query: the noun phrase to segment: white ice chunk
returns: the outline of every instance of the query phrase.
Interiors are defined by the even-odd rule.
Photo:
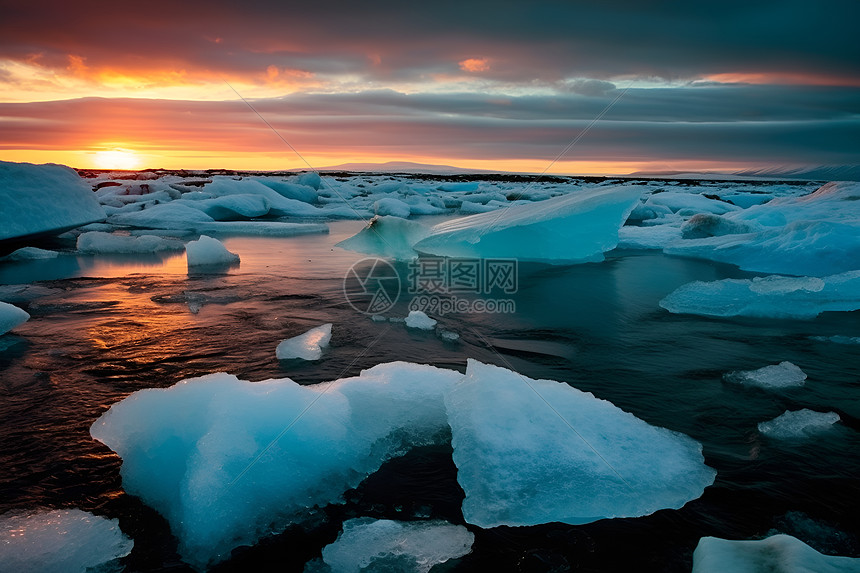
[[[329,232],[329,227],[325,224],[296,223],[275,221],[227,221],[223,222],[216,222],[195,224],[191,228],[200,233],[211,235],[234,235],[276,237],[290,237],[308,234],[325,234]]]
[[[301,335],[285,340],[281,341],[276,348],[276,355],[278,359],[283,360],[289,359],[318,360],[321,358],[323,349],[328,346],[331,336],[332,323],[328,323],[310,330]]]
[[[183,201],[182,204],[199,209],[217,221],[226,221],[247,219],[266,215],[270,210],[270,202],[264,196],[248,194],[236,194],[208,199]]]
[[[684,239],[695,239],[708,237],[750,233],[756,230],[754,226],[748,223],[731,219],[710,213],[703,213],[694,215],[681,226],[681,232]]]
[[[319,190],[322,185],[322,181],[321,177],[318,172],[312,171],[300,173],[296,179],[298,184],[310,187],[315,190]]]
[[[744,385],[765,388],[779,388],[796,387],[804,385],[807,375],[796,365],[786,360],[776,365],[770,365],[756,370],[742,371],[735,371],[724,374],[723,378],[727,381]]]
[[[395,571],[402,573],[428,573],[435,565],[469,554],[474,542],[474,535],[461,525],[454,525],[444,521],[406,522],[358,518],[344,522],[342,531],[335,542],[325,547],[322,552],[323,561],[333,573],[357,573],[364,571]]]
[[[709,537],[702,537],[693,554],[693,573],[860,573],[860,559],[845,557],[823,555],[796,538],[785,534],[777,534],[762,540],[750,540],[738,541]]]
[[[295,183],[280,180],[276,180],[270,177],[261,177],[255,179],[257,181],[270,188],[286,198],[301,201],[307,203],[314,203],[317,199],[317,192],[321,183],[318,174],[317,177],[317,185],[311,185],[305,182],[306,178],[299,176]],[[311,173],[308,175],[317,175]]]
[[[409,205],[401,200],[389,197],[386,197],[375,201],[373,206],[376,214],[382,216],[390,216],[404,218],[410,217],[411,209]]]
[[[0,260],[11,261],[42,260],[56,258],[59,254],[58,252],[34,247],[24,247],[14,251],[8,255],[0,258]]]
[[[432,330],[438,322],[430,317],[422,311],[415,310],[411,310],[405,320],[407,327],[425,330]]]
[[[35,512],[16,511],[0,515],[0,567],[4,572],[27,573],[82,573],[117,569],[116,560],[129,554],[133,547],[133,542],[123,534],[116,519],[107,519],[76,509],[66,510],[47,510]]]
[[[193,229],[198,223],[214,222],[213,218],[200,210],[187,205],[182,200],[169,203],[154,205],[139,211],[121,213],[110,216],[108,220],[111,224],[132,226],[153,229]]]
[[[467,522],[483,527],[532,525],[551,522],[582,524],[606,518],[648,515],[663,508],[677,508],[702,495],[704,488],[712,484],[716,472],[704,464],[701,445],[683,434],[652,426],[606,401],[562,383],[549,380],[532,380],[509,370],[469,360],[465,378],[445,397],[459,482],[466,494],[462,511]]]
[[[59,165],[39,165],[0,161],[0,240],[50,233],[58,234],[66,230],[104,219],[106,215],[90,187],[70,168]]]
[[[201,235],[199,239],[195,241],[191,241],[186,245],[187,263],[189,267],[198,266],[231,265],[239,262],[239,256],[226,249],[222,242],[217,239],[205,235]]]
[[[597,261],[603,260],[603,253],[614,248],[618,242],[618,231],[638,201],[641,191],[635,188],[619,186],[615,187],[581,191],[535,203],[513,206],[492,212],[473,215],[439,223],[431,229],[431,234],[414,245],[415,251],[441,256],[483,258],[517,258],[521,260],[539,260],[553,263]]]
[[[430,233],[430,229],[421,223],[391,216],[376,216],[369,221],[368,225],[355,235],[337,243],[335,246],[352,251],[403,260],[414,259],[419,254],[411,247]]]
[[[812,277],[781,277],[775,276],[748,280],[730,279],[708,282],[695,281],[681,286],[659,302],[660,306],[673,313],[723,317],[738,316],[811,319],[826,311],[852,311],[860,309],[860,270],[819,278]]]
[[[819,412],[807,409],[802,409],[797,411],[787,411],[776,418],[758,424],[758,432],[773,438],[782,439],[802,438],[828,429],[841,419],[836,412]]]
[[[4,334],[29,320],[30,316],[27,312],[11,304],[0,301],[0,335]]]
[[[678,212],[686,209],[698,213],[711,213],[719,215],[733,211],[738,211],[740,208],[727,202],[711,199],[702,195],[690,193],[668,192],[662,192],[651,195],[646,202],[644,206],[661,206],[669,208],[673,212]]]
[[[83,253],[92,253],[141,254],[165,251],[181,251],[186,247],[179,241],[167,239],[158,236],[150,235],[133,236],[119,235],[97,231],[91,231],[79,235],[77,241],[77,250]]]
[[[121,455],[123,488],[166,516],[178,541],[184,560],[200,568],[223,559],[238,545],[252,544],[262,536],[307,518],[312,507],[341,502],[343,492],[354,487],[389,458],[413,446],[440,443],[449,436],[443,397],[463,374],[430,366],[393,362],[365,370],[359,376],[313,386],[302,386],[288,379],[246,382],[224,373],[183,381],[169,388],[137,391],[113,406],[91,426],[91,435]]]
[[[663,224],[662,225],[644,226],[631,226],[625,225],[619,229],[619,242],[617,247],[621,249],[661,249],[681,239],[681,228],[675,225]]]

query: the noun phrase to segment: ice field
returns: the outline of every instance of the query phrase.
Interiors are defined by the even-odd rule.
[[[0,570],[84,571],[95,564],[119,571],[248,571],[276,562],[282,571],[756,571],[764,562],[787,571],[860,571],[860,392],[860,182],[839,182],[549,178],[369,174],[224,174],[202,172],[76,173],[66,167],[0,163],[0,247]],[[508,282],[430,291],[422,272],[472,261],[517,262]],[[362,307],[348,287],[351,277],[370,290],[393,278],[389,305]],[[387,274],[361,275],[362,261],[379,258]]]

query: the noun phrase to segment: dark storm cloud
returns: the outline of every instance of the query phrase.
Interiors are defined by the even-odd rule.
[[[582,139],[566,159],[591,160],[682,160],[797,163],[855,163],[860,155],[860,88],[745,86],[690,86],[681,88],[630,89]],[[575,94],[503,98],[473,94],[406,95],[390,91],[327,95],[297,95],[275,99],[253,100],[254,107],[292,144],[304,154],[323,151],[350,156],[371,150],[378,154],[412,152],[416,155],[478,159],[551,159],[588,125],[618,93],[612,90],[601,98]],[[88,98],[55,102],[0,105],[0,129],[4,134],[0,148],[56,149],[80,148],[102,140],[122,140],[143,149],[274,152],[290,152],[243,102],[191,102],[152,100]]]
[[[257,73],[271,65],[325,74],[352,73],[379,81],[421,78],[426,74],[460,73],[457,63],[465,58],[488,58],[489,69],[481,75],[507,81],[552,81],[567,77],[607,78],[629,74],[667,78],[685,78],[724,73],[787,73],[857,80],[860,75],[860,44],[855,39],[860,6],[855,0],[722,2],[549,2],[304,2],[263,1],[235,2],[193,0],[184,2],[156,0],[133,3],[55,0],[51,2],[3,2],[0,42],[0,57],[65,68],[69,54],[81,56],[91,68],[148,69],[170,67],[189,71],[234,74]]]

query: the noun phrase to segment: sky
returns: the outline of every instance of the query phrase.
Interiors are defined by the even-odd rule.
[[[244,1],[40,1],[0,0],[0,160],[58,163],[84,168],[218,168],[274,170],[375,162],[405,161],[504,171],[586,174],[621,174],[640,171],[730,171],[761,168],[860,164],[860,43],[855,39],[860,6],[856,0],[707,2],[572,1],[344,2]]]

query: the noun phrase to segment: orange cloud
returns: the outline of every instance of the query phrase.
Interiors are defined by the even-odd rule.
[[[860,78],[853,78],[842,76],[820,75],[804,73],[767,72],[751,73],[723,73],[704,76],[704,80],[722,83],[741,83],[765,85],[806,85],[829,86],[851,86],[856,87],[860,86]]]
[[[469,58],[459,62],[459,66],[461,70],[472,73],[486,72],[490,70],[490,66],[488,60],[484,58]]]

